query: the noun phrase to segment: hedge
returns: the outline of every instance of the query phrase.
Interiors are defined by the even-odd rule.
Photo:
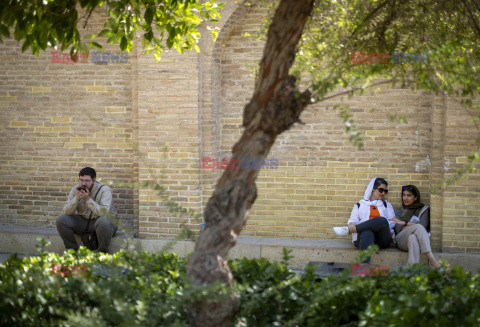
[[[210,288],[195,288],[190,285],[185,273],[186,259],[170,253],[127,252],[121,251],[112,255],[93,253],[82,247],[76,252],[70,250],[61,255],[41,251],[40,256],[21,259],[13,256],[0,266],[0,326],[188,326],[188,307],[192,300],[204,298],[215,299],[215,294],[232,291],[221,286]],[[462,326],[480,326],[480,275],[466,272],[459,266],[445,271],[429,269],[426,274],[407,276],[375,276],[351,277],[351,268],[336,276],[330,276],[321,280],[314,274],[314,267],[308,267],[304,274],[294,274],[284,263],[270,262],[264,259],[250,259],[242,258],[229,261],[235,282],[233,291],[239,294],[242,304],[232,320],[232,326]]]

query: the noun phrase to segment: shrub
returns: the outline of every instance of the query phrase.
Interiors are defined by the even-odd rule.
[[[321,282],[316,282],[317,276],[313,275],[314,267],[308,267],[304,276],[295,276],[269,284],[264,282],[270,280],[274,281],[276,277],[267,275],[283,276],[283,271],[274,263],[260,265],[264,268],[257,275],[261,276],[258,281],[251,279],[241,287],[242,305],[236,316],[236,323],[240,326],[453,326],[480,326],[480,310],[478,304],[480,300],[480,275],[463,272],[463,267],[454,267],[450,273],[428,269],[428,274],[419,276],[414,274],[410,277],[394,276],[380,276],[350,277],[351,269],[345,270],[341,275],[324,278]],[[259,265],[255,260],[242,260],[241,271],[248,271],[247,265],[253,268]],[[419,269],[416,265],[410,269]]]
[[[114,325],[125,326],[186,326],[185,320],[188,304],[181,300],[181,296],[186,285],[185,268],[185,260],[174,254],[164,253],[151,254],[146,252],[119,252],[113,255],[105,255],[91,252],[82,246],[76,253],[72,250],[66,251],[63,256],[42,252],[40,257],[29,257],[21,260],[13,256],[5,262],[0,270],[0,309],[1,314],[0,321],[1,326],[48,326],[65,325],[104,326]],[[92,275],[92,271],[88,269],[87,276],[52,276],[52,267],[55,263],[67,267],[100,265],[111,266],[121,266],[129,271],[128,275],[116,274],[106,277]]]
[[[188,307],[192,301],[203,297],[214,298],[213,292],[219,292],[218,288],[194,288],[189,285],[185,272],[186,260],[170,253],[125,252],[121,251],[113,255],[95,254],[82,247],[78,252],[67,251],[62,256],[42,251],[40,256],[21,259],[12,257],[0,266],[0,326],[188,326]],[[430,269],[426,275],[408,277],[392,276],[380,276],[350,277],[350,268],[337,276],[330,276],[320,281],[314,273],[314,267],[308,267],[303,275],[294,274],[283,264],[262,259],[241,259],[229,261],[235,280],[234,291],[240,295],[242,303],[232,322],[233,326],[480,326],[480,275],[463,272],[463,268],[455,267],[449,273]],[[66,267],[99,265],[106,266],[119,266],[129,274],[114,273],[104,276],[97,276],[90,270],[85,271],[87,276],[52,276],[52,267],[55,263]]]

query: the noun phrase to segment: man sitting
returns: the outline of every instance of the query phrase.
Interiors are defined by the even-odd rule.
[[[95,232],[98,239],[98,249],[90,249],[99,252],[108,252],[108,248],[111,239],[117,230],[116,226],[106,215],[112,208],[112,192],[110,187],[101,183],[96,181],[96,172],[93,168],[87,167],[79,171],[79,184],[73,187],[63,208],[63,214],[58,217],[56,223],[57,229],[63,241],[66,248],[77,250],[79,246],[75,239],[75,235],[82,236],[83,234]]]

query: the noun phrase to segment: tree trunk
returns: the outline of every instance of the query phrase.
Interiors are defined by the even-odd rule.
[[[240,139],[233,147],[232,159],[249,158],[265,160],[277,136],[297,122],[302,111],[310,102],[310,91],[297,94],[294,77],[288,75],[289,70],[295,59],[296,48],[306,22],[312,11],[314,0],[281,0],[271,24],[252,99],[245,107],[243,117],[243,125],[245,129]],[[187,267],[187,272],[193,285],[211,285],[219,281],[231,286],[232,276],[225,259],[229,251],[235,244],[238,236],[246,222],[249,210],[257,197],[255,181],[259,172],[258,166],[245,169],[227,169],[220,178],[205,210],[205,230],[200,232],[196,244],[194,253],[190,256]],[[192,326],[229,326],[231,318],[240,303],[237,295],[233,294],[226,298],[216,297],[213,302],[198,301],[193,304],[190,313]]]

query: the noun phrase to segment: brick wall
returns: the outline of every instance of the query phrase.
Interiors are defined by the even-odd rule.
[[[466,179],[448,187],[443,196],[443,251],[452,252],[480,253],[480,203],[479,199],[480,191],[480,176],[477,174],[469,174]],[[475,142],[474,137],[479,135],[479,131],[472,122],[468,122],[471,118],[455,99],[449,99],[446,103],[445,126],[444,165],[444,180],[454,178],[457,169],[461,169],[467,161],[466,153],[475,146]],[[478,170],[480,165],[476,165]]]
[[[27,52],[22,54],[20,50],[21,46],[13,39],[8,39],[0,47],[0,99],[1,119],[0,136],[2,141],[0,145],[0,158],[1,162],[0,179],[1,194],[0,201],[0,217],[2,223],[36,226],[54,226],[70,188],[77,182],[79,170],[86,166],[96,167],[99,179],[127,183],[134,183],[136,166],[131,144],[133,130],[131,67],[129,63],[120,63],[105,65],[90,62],[84,63],[53,63],[51,50],[40,54],[39,58]],[[120,210],[121,218],[129,225],[133,225],[135,207],[133,187],[114,187],[114,198]],[[90,21],[91,30],[98,31],[102,17],[95,14]],[[119,53],[118,49],[111,46],[105,48],[105,52]]]
[[[80,169],[87,165],[96,168],[101,179],[114,182],[114,192],[123,220],[136,229],[141,238],[171,238],[184,226],[198,231],[200,221],[185,216],[179,217],[169,212],[152,189],[141,186],[144,181],[162,181],[174,200],[185,207],[202,212],[222,171],[200,169],[201,157],[226,158],[241,134],[242,111],[252,94],[254,82],[250,67],[256,65],[262,54],[263,42],[244,38],[244,32],[253,33],[267,13],[261,7],[238,4],[233,0],[226,3],[219,26],[223,28],[216,43],[212,41],[207,30],[202,29],[201,54],[193,52],[180,55],[173,50],[163,54],[161,62],[157,63],[136,44],[126,63],[53,63],[50,51],[36,57],[27,53],[22,54],[16,40],[6,40],[0,47],[0,223],[35,226],[52,226]],[[448,188],[444,193],[430,194],[430,188],[452,177],[475,145],[473,137],[479,133],[457,102],[423,92],[383,87],[354,98],[340,97],[308,108],[301,117],[306,125],[298,125],[279,136],[268,158],[278,160],[278,169],[263,169],[258,180],[258,197],[242,235],[300,238],[335,238],[331,227],[345,224],[353,206],[360,199],[369,180],[377,175],[389,180],[389,199],[395,207],[400,205],[400,187],[408,183],[418,185],[423,201],[432,205],[432,244],[435,250],[474,253],[480,252],[480,209],[477,201],[480,190],[478,175],[470,175],[468,179]],[[341,119],[331,106],[342,103],[350,105],[357,125],[364,133],[365,150],[361,151],[348,142]],[[86,33],[93,33],[101,28],[102,12],[92,14]],[[399,124],[386,119],[387,112],[405,114],[409,124]],[[104,52],[119,52],[118,47],[107,45]]]

